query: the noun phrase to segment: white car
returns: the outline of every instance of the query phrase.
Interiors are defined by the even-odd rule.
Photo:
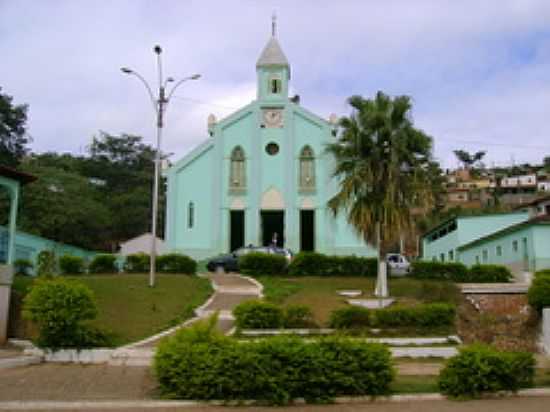
[[[407,275],[410,271],[410,267],[411,267],[410,263],[404,255],[392,253],[386,255],[386,260],[387,266],[391,275],[399,276],[403,276]]]

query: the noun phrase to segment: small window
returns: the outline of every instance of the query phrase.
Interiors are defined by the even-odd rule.
[[[501,246],[497,246],[496,249],[496,255],[500,257],[501,255],[502,257],[502,248]]]
[[[272,78],[271,80],[270,78],[269,84],[270,90],[272,94],[277,94],[281,93],[281,81],[280,79]]]
[[[479,264],[480,262],[480,260],[479,255],[476,255],[475,260],[476,260],[476,264]]]
[[[229,176],[230,180],[229,184],[230,190],[236,191],[241,190],[239,191],[245,190],[246,186],[246,171],[245,154],[243,149],[239,145],[233,149],[231,154],[230,163],[230,169]]]
[[[452,250],[448,252],[449,261],[453,261],[454,259],[454,251]]]
[[[440,255],[440,260],[441,262],[445,262],[445,255],[446,254],[442,253]]]
[[[488,252],[485,248],[482,252],[482,257],[483,263],[487,263],[488,259]]]
[[[315,189],[315,165],[314,152],[310,146],[305,146],[302,150],[300,154],[299,163],[299,186],[301,190],[311,190]]]
[[[512,244],[513,250],[514,252],[518,252],[518,241],[516,240],[514,240]]]
[[[188,228],[193,228],[194,224],[194,203],[192,202],[190,202],[188,206]]]

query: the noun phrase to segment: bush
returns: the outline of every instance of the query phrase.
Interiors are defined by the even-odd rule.
[[[283,311],[281,308],[274,304],[257,300],[252,300],[241,303],[233,310],[236,326],[241,329],[275,329],[283,327]]]
[[[30,275],[30,271],[34,266],[32,262],[28,259],[16,259],[14,262],[15,275],[26,276]]]
[[[499,265],[474,265],[468,269],[464,264],[460,263],[425,261],[414,261],[411,266],[411,276],[421,279],[448,280],[462,283],[466,282],[485,283],[502,283],[511,281],[513,276],[507,267]]]
[[[127,255],[124,265],[124,271],[130,273],[147,273],[150,269],[150,255],[143,253],[136,253]]]
[[[210,329],[211,336],[203,323],[180,331],[161,342],[155,355],[154,369],[163,393],[172,398],[210,400],[214,399],[229,400],[254,399],[275,404],[286,404],[297,398],[303,398],[308,402],[328,402],[336,396],[348,395],[371,396],[387,394],[394,375],[389,349],[381,345],[331,338],[308,343],[298,338],[278,337],[255,343],[240,343],[215,333]]]
[[[36,343],[41,347],[45,347],[53,349],[74,347],[75,348],[84,348],[104,345],[108,343],[105,335],[85,322],[94,319],[97,314],[97,310],[92,291],[84,285],[78,282],[61,278],[45,279],[37,281],[24,299],[24,317],[36,323],[39,329],[39,336]]]
[[[500,265],[483,265],[479,264],[471,266],[468,272],[468,282],[483,283],[504,283],[509,282],[513,279],[513,275],[507,267]]]
[[[484,345],[474,345],[460,349],[460,353],[450,359],[440,373],[438,383],[441,392],[453,398],[466,397],[479,397],[482,393],[504,391],[516,391],[521,388],[533,386],[535,361],[532,353],[512,352],[501,352]]]
[[[116,256],[111,254],[96,254],[89,265],[89,272],[95,274],[116,273],[118,272],[118,268],[116,264]]]
[[[56,257],[53,251],[46,250],[42,250],[37,257],[37,276],[48,276],[53,275],[57,272],[56,267]]]
[[[344,308],[334,310],[331,314],[330,319],[330,327],[338,329],[357,329],[370,327],[372,325],[371,316],[371,311],[365,308],[357,306],[349,306]]]
[[[353,256],[329,256],[318,253],[310,252],[301,252],[295,256],[289,266],[288,271],[290,275],[295,276],[364,276],[375,277],[377,273],[377,259]]]
[[[84,273],[85,269],[85,263],[83,258],[81,257],[68,255],[64,255],[59,258],[59,264],[60,270],[62,274],[79,274]]]
[[[168,273],[189,274],[191,275],[196,273],[197,269],[197,262],[188,256],[182,254],[176,253],[171,253],[167,254],[161,255],[156,258],[156,271],[163,273]]]
[[[281,275],[286,273],[287,269],[287,260],[284,256],[276,254],[272,254],[253,252],[254,253],[249,253],[239,257],[239,271],[244,274],[252,276],[271,275]]]
[[[529,304],[539,312],[546,307],[550,307],[550,271],[548,270],[537,272],[528,291],[527,296]]]
[[[415,327],[420,328],[449,326],[454,324],[455,316],[455,306],[443,303],[434,303],[432,304],[425,304],[412,307],[392,307],[373,311],[373,325],[379,327]]]
[[[316,326],[314,319],[313,314],[311,310],[308,306],[302,305],[287,305],[284,310],[284,319],[283,323],[285,328],[310,328]]]
[[[414,261],[411,265],[411,276],[421,279],[450,280],[456,282],[464,282],[468,276],[468,269],[463,263],[448,263],[428,261]]]

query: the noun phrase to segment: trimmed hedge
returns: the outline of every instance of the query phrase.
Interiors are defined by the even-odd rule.
[[[149,272],[150,268],[150,255],[143,253],[136,253],[127,255],[125,260],[124,267],[124,271],[128,273],[144,273]]]
[[[64,255],[59,258],[59,264],[60,270],[62,274],[81,274],[85,272],[85,262],[82,257],[69,255]]]
[[[287,260],[283,255],[273,254],[252,252],[239,257],[239,269],[241,273],[252,276],[271,275],[281,275],[286,273],[287,269]]]
[[[362,276],[375,277],[377,273],[377,259],[354,256],[330,256],[313,252],[299,252],[293,259],[288,268],[289,275],[296,276]]]
[[[155,355],[154,368],[163,394],[172,398],[206,400],[242,400],[253,399],[273,404],[287,404],[298,398],[303,398],[309,403],[328,402],[338,396],[375,396],[388,394],[394,374],[390,352],[384,345],[358,342],[347,339],[327,338],[308,343],[296,337],[277,337],[253,343],[240,343],[212,332],[208,335],[204,324],[193,327],[179,330],[174,336],[161,341]]]
[[[528,291],[527,296],[529,304],[539,312],[546,307],[550,307],[550,270],[543,270],[536,273],[532,283]]]
[[[441,392],[453,398],[476,398],[485,393],[492,393],[500,391],[516,391],[521,388],[533,386],[535,361],[532,353],[514,352],[502,352],[485,345],[474,345],[460,349],[459,354],[449,359],[439,376],[438,385]]]
[[[425,304],[412,307],[392,307],[373,311],[373,325],[376,327],[417,327],[421,328],[432,327],[437,327],[453,325],[455,318],[455,306],[443,303],[433,303],[431,304]]]
[[[285,328],[311,328],[316,326],[313,314],[311,310],[308,306],[304,305],[289,305],[284,308],[284,316],[283,323]]]
[[[116,256],[111,254],[97,254],[92,260],[89,266],[89,272],[97,274],[110,273],[117,273],[118,269],[116,265]]]
[[[432,303],[409,307],[392,307],[381,309],[371,310],[356,306],[351,306],[336,310],[331,313],[330,326],[339,329],[357,329],[371,327],[387,328],[400,327],[407,327],[426,328],[448,326],[453,325],[455,320],[455,306],[443,303]]]
[[[257,300],[251,300],[239,304],[233,311],[236,326],[240,329],[274,329],[281,328],[283,325],[284,317],[283,310],[278,306],[274,304]]]
[[[477,283],[505,283],[512,281],[513,275],[507,267],[499,265],[482,265],[478,264],[468,268],[463,263],[454,262],[414,261],[411,265],[411,276],[420,279],[424,279],[445,280],[462,283],[472,282]]]
[[[365,308],[357,306],[350,306],[332,311],[330,317],[330,327],[338,329],[357,329],[370,327],[372,323],[371,318],[371,311]]]
[[[161,255],[156,258],[156,269],[158,272],[165,273],[195,274],[197,270],[197,262],[189,256],[177,253],[170,253],[168,254]]]

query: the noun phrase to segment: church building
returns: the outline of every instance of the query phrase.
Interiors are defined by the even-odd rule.
[[[302,107],[298,97],[289,97],[290,65],[277,39],[274,21],[271,37],[264,48],[256,64],[257,99],[225,118],[218,120],[211,114],[208,119],[208,139],[166,170],[167,186],[166,249],[187,254],[197,260],[232,251],[244,245],[270,245],[275,239],[278,246],[288,248],[294,251],[315,251],[328,254],[375,256],[375,250],[358,237],[346,221],[345,212],[334,218],[326,203],[337,191],[337,182],[332,176],[334,161],[325,151],[326,144],[335,141],[337,121],[335,114],[327,120]]]

